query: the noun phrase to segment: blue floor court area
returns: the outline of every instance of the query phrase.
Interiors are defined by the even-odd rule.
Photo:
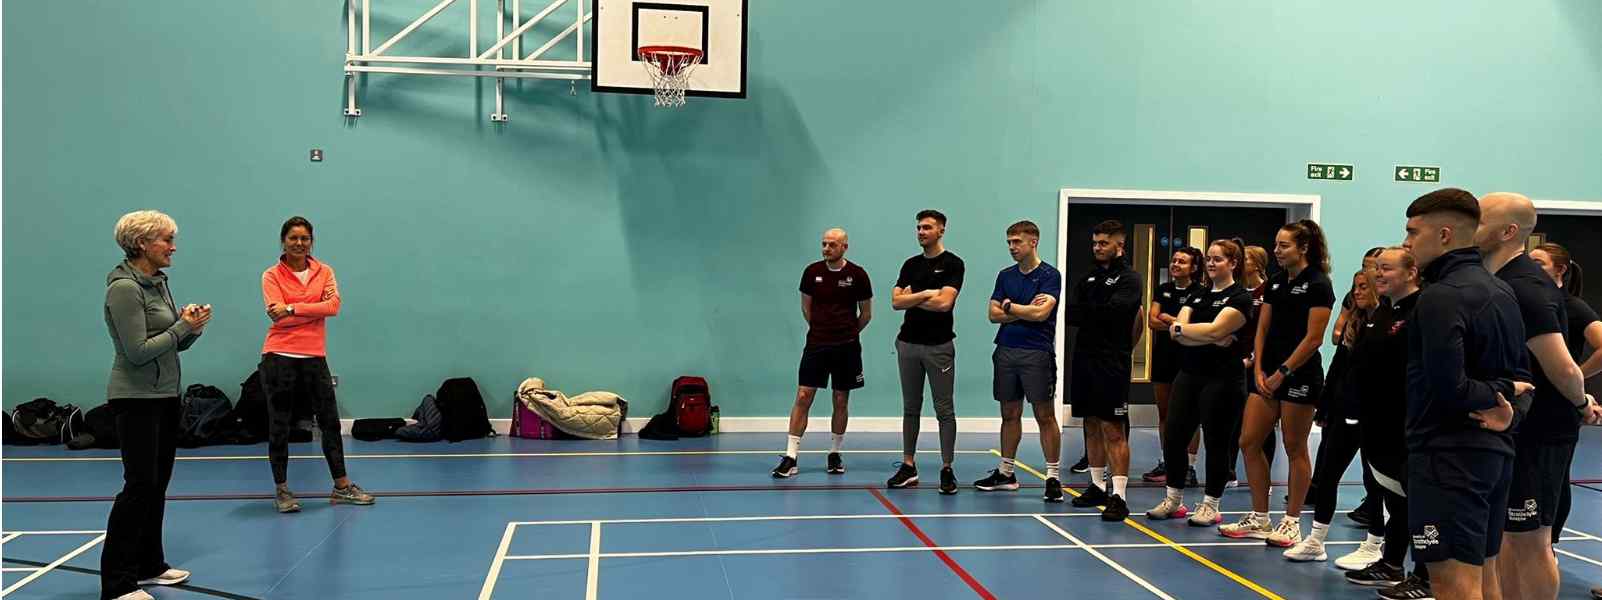
[[[965,485],[956,497],[937,494],[938,453],[920,453],[922,488],[884,490],[899,458],[899,434],[851,434],[843,476],[823,473],[827,433],[807,436],[798,477],[777,482],[768,477],[783,444],[783,434],[730,434],[685,441],[556,442],[501,438],[449,444],[346,441],[350,474],[380,500],[372,507],[333,506],[321,501],[330,486],[316,443],[294,445],[290,482],[306,507],[299,515],[274,512],[264,445],[181,450],[166,510],[165,547],[169,563],[195,572],[188,586],[150,590],[159,598],[339,598],[343,599],[684,598],[1033,598],[1088,594],[1101,599],[1374,598],[1374,590],[1348,585],[1331,562],[1292,564],[1260,542],[1230,540],[1180,521],[1147,522],[1142,513],[1161,499],[1161,488],[1131,484],[1131,520],[1104,524],[1093,511],[1041,502],[1040,453],[1032,435],[1021,446],[1021,492],[980,493],[967,486],[996,465],[996,436],[962,434],[955,468]],[[96,598],[100,542],[121,471],[114,451],[72,452],[58,448],[5,448],[3,467],[3,581],[5,598]],[[1576,483],[1572,516],[1559,548],[1564,598],[1581,598],[1602,579],[1602,485]],[[1574,468],[1577,483],[1602,479],[1602,470],[1593,460],[1602,432],[1587,430]],[[1134,481],[1157,456],[1156,430],[1134,431]],[[1337,515],[1330,561],[1356,547],[1364,532]],[[1341,489],[1341,515],[1362,497],[1355,464]],[[1225,495],[1226,520],[1250,508],[1247,490],[1237,487]],[[1081,454],[1080,431],[1065,430],[1064,465]],[[1281,510],[1285,459],[1276,460],[1275,511]],[[1067,475],[1069,486],[1084,487],[1086,475]]]

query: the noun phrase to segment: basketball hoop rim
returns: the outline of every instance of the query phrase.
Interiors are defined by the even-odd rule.
[[[693,59],[699,59],[704,53],[700,50],[695,48],[683,46],[661,45],[653,45],[651,46],[642,46],[637,49],[637,56],[644,57],[658,55],[681,55],[689,57]]]

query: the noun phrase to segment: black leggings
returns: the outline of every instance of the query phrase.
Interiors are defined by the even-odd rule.
[[[1205,431],[1206,457],[1205,494],[1214,498],[1221,497],[1231,469],[1234,455],[1229,449],[1238,446],[1237,428],[1246,400],[1244,374],[1220,376],[1204,375],[1181,371],[1174,382],[1166,424],[1167,435],[1164,441],[1164,462],[1169,465],[1186,465],[1189,442],[1199,427]],[[1167,487],[1184,490],[1186,476],[1167,477]]]
[[[315,417],[321,433],[322,449],[332,477],[337,480],[346,476],[341,435],[341,427],[331,375],[324,357],[294,358],[273,354],[263,354],[260,366],[261,378],[269,416],[269,459],[275,484],[287,483],[288,447],[296,401],[301,393],[309,394]]]
[[[1309,500],[1314,506],[1314,522],[1326,524],[1331,523],[1335,512],[1341,479],[1360,449],[1362,432],[1358,425],[1346,423],[1342,417],[1328,418],[1323,428],[1311,482]]]
[[[115,419],[115,427],[120,444],[124,483],[111,508],[101,558],[101,597],[108,600],[137,590],[137,580],[157,576],[171,567],[164,560],[162,537],[166,493],[174,469],[180,411],[179,398],[159,399],[110,399],[108,404]]]

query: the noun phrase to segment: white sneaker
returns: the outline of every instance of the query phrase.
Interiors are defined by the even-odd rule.
[[[1284,551],[1283,556],[1287,559],[1294,562],[1308,562],[1317,561],[1321,562],[1327,560],[1327,556],[1323,542],[1314,539],[1308,538],[1302,540],[1294,546]]]
[[[1383,542],[1377,542],[1371,543],[1365,540],[1355,551],[1337,559],[1334,563],[1338,569],[1352,571],[1362,570],[1380,560],[1383,554]]]
[[[170,568],[156,577],[154,577],[137,581],[139,585],[161,585],[166,586],[182,584],[188,580],[192,574],[188,571],[174,568]]]
[[[1279,523],[1274,530],[1266,539],[1267,545],[1285,548],[1289,548],[1296,545],[1303,540],[1299,519],[1286,517],[1281,519]]]
[[[1188,513],[1188,509],[1183,504],[1181,500],[1177,500],[1169,497],[1165,497],[1162,502],[1151,510],[1147,511],[1146,516],[1151,520],[1163,520],[1179,518],[1184,518]]]
[[[1188,521],[1189,525],[1195,527],[1209,527],[1217,525],[1222,522],[1222,517],[1217,506],[1204,501],[1190,517]]]
[[[1219,526],[1217,531],[1225,537],[1234,538],[1244,538],[1267,539],[1272,530],[1267,518],[1258,516],[1253,513],[1247,512],[1236,523]]]
[[[143,590],[137,590],[118,596],[113,600],[155,600],[154,596]]]

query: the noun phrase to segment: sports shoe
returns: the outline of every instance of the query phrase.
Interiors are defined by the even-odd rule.
[[[1197,475],[1197,473],[1194,467],[1188,467],[1187,472],[1186,487],[1201,487]]]
[[[1323,542],[1307,537],[1282,553],[1285,558],[1293,562],[1320,562],[1328,560]]]
[[[1222,536],[1237,539],[1246,538],[1267,539],[1272,530],[1267,517],[1260,517],[1253,513],[1247,512],[1236,523],[1218,526],[1218,531]]]
[[[1120,522],[1126,519],[1130,513],[1127,503],[1119,494],[1113,494],[1108,497],[1107,503],[1100,517],[1103,522]]]
[[[939,493],[943,495],[955,495],[958,490],[957,481],[952,468],[948,466],[941,469],[940,476]]]
[[[1166,471],[1164,462],[1159,461],[1155,467],[1150,471],[1142,475],[1142,480],[1149,483],[1166,483],[1167,479]]]
[[[1074,507],[1087,508],[1101,506],[1105,505],[1108,499],[1108,496],[1103,488],[1098,487],[1091,485],[1084,490],[1081,494],[1073,499],[1071,503]]]
[[[169,568],[162,573],[154,577],[139,580],[137,585],[157,585],[168,586],[181,584],[189,580],[191,574],[189,571],[173,568]]]
[[[1189,525],[1195,527],[1209,527],[1219,525],[1222,521],[1222,516],[1216,504],[1203,501],[1198,507],[1197,511],[1191,515],[1188,521]]]
[[[1593,600],[1602,600],[1602,587],[1594,587],[1590,589],[1590,594]]]
[[[1015,476],[1010,474],[1004,475],[997,469],[993,469],[990,475],[983,479],[974,482],[974,487],[982,491],[1016,491],[1020,487]]]
[[[1080,459],[1070,467],[1072,473],[1080,474],[1087,473],[1089,469],[1088,455],[1083,455]]]
[[[772,478],[787,478],[792,477],[798,474],[797,459],[787,456],[783,456],[780,461],[777,467],[772,470]]]
[[[1379,597],[1391,600],[1434,600],[1435,596],[1431,592],[1428,580],[1420,577],[1416,573],[1410,575],[1400,583],[1388,588],[1377,591]]]
[[[1266,539],[1267,545],[1284,548],[1292,547],[1303,541],[1299,520],[1287,517],[1282,519]]]
[[[1405,575],[1401,569],[1378,560],[1377,562],[1361,569],[1347,572],[1344,577],[1350,583],[1362,586],[1373,587],[1389,587],[1394,586],[1404,581]]]
[[[917,471],[915,466],[904,463],[900,463],[897,471],[887,482],[887,486],[892,489],[915,487],[918,485],[919,479]]]
[[[331,504],[347,504],[365,506],[375,504],[375,498],[371,494],[367,493],[358,486],[353,483],[344,488],[335,487],[332,492],[330,498]]]
[[[1346,513],[1346,517],[1359,526],[1366,528],[1372,524],[1374,514],[1366,498],[1365,501],[1355,509]]]
[[[1372,542],[1364,541],[1356,550],[1337,559],[1334,563],[1338,569],[1350,571],[1362,570],[1376,563],[1382,558],[1383,550],[1383,542]],[[1400,580],[1400,574],[1397,579]]]
[[[1151,520],[1163,520],[1181,518],[1186,517],[1189,513],[1188,508],[1183,505],[1182,501],[1166,497],[1157,506],[1146,512],[1147,518]]]
[[[827,456],[826,472],[830,474],[843,474],[846,470],[841,455],[836,452],[830,452]]]
[[[277,488],[275,492],[274,504],[276,509],[279,513],[288,513],[299,512],[302,506],[289,490],[285,488]]]
[[[1061,503],[1065,500],[1060,480],[1054,477],[1046,479],[1043,501],[1051,503]]]
[[[1233,469],[1231,469],[1228,474],[1228,479],[1225,484],[1225,488],[1234,488],[1239,486],[1239,482],[1237,472]]]
[[[138,589],[118,596],[113,600],[156,600],[154,596],[143,590]]]

